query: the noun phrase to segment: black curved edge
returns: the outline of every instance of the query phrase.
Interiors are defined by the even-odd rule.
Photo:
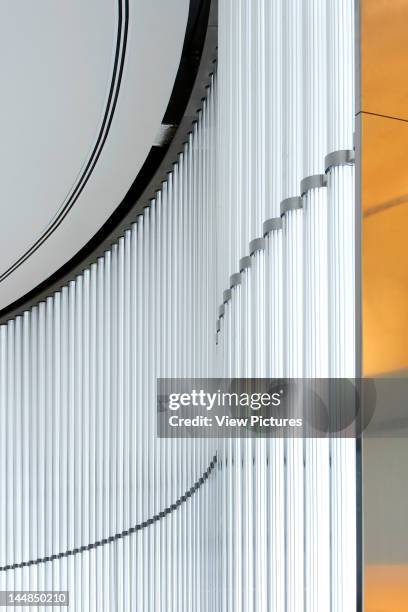
[[[116,108],[119,92],[121,87],[127,44],[129,21],[129,0],[118,0],[118,24],[113,68],[107,102],[98,135],[90,156],[68,197],[60,207],[52,222],[26,252],[21,256],[6,270],[0,276],[0,282],[2,282],[27,260],[32,254],[36,252],[49,237],[58,228],[77,201],[91,176],[105,144]]]
[[[180,64],[171,96],[162,123],[178,127],[171,141],[163,147],[152,146],[147,158],[123,200],[108,219],[85,246],[81,249],[66,263],[49,277],[26,294],[0,310],[0,324],[4,324],[45,299],[66,285],[100,257],[116,242],[150,203],[179,155],[196,119],[206,93],[217,56],[218,0],[190,0],[190,4],[188,20]]]
[[[135,525],[128,529],[92,543],[52,555],[18,563],[0,566],[0,572],[8,571],[54,561],[63,558],[68,557],[88,551],[122,539],[155,523],[164,518],[176,510],[191,497],[196,493],[209,477],[217,464],[217,455],[214,456],[207,469],[197,481],[180,497],[172,504],[160,512],[149,519]]]

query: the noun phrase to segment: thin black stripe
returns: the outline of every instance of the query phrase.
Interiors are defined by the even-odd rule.
[[[215,454],[207,469],[191,488],[188,490],[172,504],[151,518],[128,529],[89,544],[48,556],[3,566],[0,567],[0,572],[8,571],[18,569],[25,567],[53,561],[85,552],[102,546],[124,538],[155,523],[179,508],[189,498],[196,493],[209,477],[217,462],[217,457]]]
[[[108,98],[98,136],[91,154],[73,190],[65,203],[60,208],[52,223],[42,234],[31,247],[0,276],[0,283],[4,280],[30,257],[49,237],[60,225],[75,204],[86,185],[93,171],[102,151],[107,138],[115,111],[122,80],[127,44],[129,20],[129,0],[118,0],[118,26],[114,64]]]
[[[373,112],[367,111],[362,110],[357,113],[357,116],[361,114],[363,114],[377,117],[389,119],[404,122],[408,122],[408,118],[403,118],[390,115]]]

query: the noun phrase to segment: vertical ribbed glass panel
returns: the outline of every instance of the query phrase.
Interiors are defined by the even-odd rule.
[[[285,503],[285,441],[281,439],[268,440],[266,450],[267,455],[266,488],[267,499],[266,503],[268,520],[267,525],[268,610],[285,610],[285,558],[285,526],[286,522]],[[283,296],[282,241],[283,237],[281,228],[269,232],[265,238],[265,283],[266,323],[266,377],[277,378],[283,377]]]
[[[282,438],[268,441],[267,446],[267,464],[266,483],[267,507],[266,511],[268,516],[267,527],[267,542],[268,574],[267,578],[268,610],[284,611],[286,598],[286,538],[285,534],[287,515],[285,509],[285,442]]]
[[[211,284],[216,275],[214,249],[216,145],[214,82],[213,78],[191,137],[155,199],[109,251],[58,292],[0,328],[0,476],[5,495],[0,496],[0,587],[4,589],[70,590],[71,610],[180,610],[211,609],[214,578],[209,536],[214,544],[214,510],[204,489],[212,487],[215,443],[206,441],[156,439],[156,377],[207,376],[214,371],[216,290]]]
[[[304,208],[305,270],[304,284],[305,316],[304,326],[305,330],[304,361],[304,371],[306,377],[326,378],[329,374],[329,297],[328,244],[327,189],[324,187],[311,189],[303,196]]]
[[[303,196],[304,222],[304,376],[312,378],[326,378],[328,374],[328,261],[327,190],[324,186],[314,187],[306,180],[306,191]],[[305,506],[305,611],[310,612],[323,612],[330,609],[330,470],[329,441],[325,439],[306,439],[305,444],[305,480],[304,484]],[[304,4],[303,20],[304,54],[304,132],[303,151],[304,177],[315,176],[316,184],[324,185],[324,158],[327,152],[327,42],[326,38],[327,0],[311,0]]]
[[[273,2],[265,2],[266,37],[265,62],[266,78],[265,82],[266,96],[266,117],[264,126],[266,149],[266,198],[265,219],[280,217],[280,203],[282,196],[282,97],[281,93],[282,81],[282,0],[277,0]]]
[[[218,214],[217,227],[219,232],[217,237],[218,255],[218,299],[221,301],[223,291],[228,284],[234,249],[235,233],[231,224],[235,224],[235,215],[232,219],[232,205],[231,186],[232,174],[231,170],[232,156],[231,144],[232,140],[232,121],[233,91],[232,87],[235,71],[232,64],[233,58],[231,52],[233,48],[233,3],[229,0],[219,3],[219,18],[218,39],[219,53],[217,73],[219,91],[218,102],[219,128],[217,135],[218,143],[218,151],[219,177],[217,185],[219,206],[217,208]]]
[[[354,440],[282,439],[169,440],[156,438],[156,377],[353,377],[355,373],[355,336],[354,169],[344,152],[325,161],[326,154],[353,147],[353,3],[349,0],[219,0],[218,77],[214,74],[196,121],[155,198],[107,252],[59,291],[0,328],[0,479],[5,494],[0,496],[0,589],[69,589],[72,610],[268,612],[348,612],[356,608],[356,465]]]
[[[331,169],[328,176],[329,218],[329,276],[330,280],[329,291],[330,335],[329,376],[354,379],[356,370],[355,325],[355,259],[354,236],[355,219],[354,198],[354,165],[342,165]],[[335,438],[331,442],[331,468],[332,472],[331,491],[332,523],[331,527],[332,539],[332,560],[331,564],[332,578],[332,608],[334,612],[355,608],[357,595],[356,586],[356,452],[354,439]]]
[[[304,281],[305,317],[304,326],[305,330],[304,363],[305,376],[309,378],[328,378],[328,335],[329,330],[328,317],[328,256],[327,225],[327,191],[325,187],[310,189],[303,198],[304,206],[305,240],[305,277]],[[305,610],[320,612],[330,609],[330,467],[329,450],[330,444],[328,439],[311,438],[305,440],[305,570],[306,592]]]
[[[354,167],[339,165],[331,168],[328,173],[329,254],[330,334],[329,373],[331,377],[354,377],[356,373],[355,302],[355,216],[354,193]],[[331,443],[331,454],[332,560],[331,564],[332,580],[332,611],[339,612],[348,609],[355,609],[357,596],[356,587],[356,464],[355,441],[350,439],[334,439]],[[341,3],[335,0],[328,2],[328,68],[331,75],[329,82],[328,152],[353,149],[354,113],[354,2],[350,0]]]
[[[282,196],[282,60],[283,51],[282,14],[283,2],[265,2],[266,34],[265,63],[266,119],[264,136],[266,145],[266,203],[264,220],[280,217],[280,203]],[[284,440],[269,440],[266,444],[266,462],[265,479],[262,483],[265,487],[265,511],[268,518],[266,527],[267,583],[267,609],[281,611],[285,606],[285,488]],[[266,232],[265,241],[265,287],[264,291],[266,332],[265,339],[265,362],[264,366],[267,377],[283,377],[283,268],[282,235],[281,228]]]
[[[250,207],[252,213],[251,234],[250,238],[254,239],[262,235],[262,226],[266,213],[266,182],[267,178],[266,155],[266,103],[267,99],[266,92],[266,83],[269,75],[266,71],[266,55],[267,45],[266,41],[267,35],[267,13],[265,0],[256,0],[252,3],[254,24],[253,33],[255,47],[254,52],[255,56],[253,63],[255,73],[253,94],[254,104],[255,134],[254,179],[253,183],[255,188],[254,198]]]
[[[283,318],[284,336],[284,373],[287,378],[303,377],[303,263],[303,210],[301,209],[287,211],[283,217],[283,276],[284,298],[283,302],[284,314]]]
[[[284,310],[284,373],[286,378],[298,378],[303,376],[303,209],[286,211],[283,220],[283,246]],[[293,439],[287,438],[285,442],[286,472],[285,493],[286,535],[286,603],[288,612],[299,612],[304,609],[304,447],[302,439]]]
[[[302,10],[304,3],[300,0],[284,0],[282,6],[282,55],[283,59],[281,80],[282,94],[282,123],[283,127],[282,140],[283,173],[282,190],[282,199],[299,195],[299,184],[302,177],[303,162],[302,164],[302,134],[303,130],[302,111],[304,103],[302,85]]]
[[[302,91],[302,11],[303,3],[298,0],[283,1],[283,57],[282,84],[283,100],[282,104],[283,122],[282,144],[283,148],[283,170],[282,199],[299,196],[299,184],[302,177],[302,134],[303,130],[302,111],[303,100]],[[303,323],[302,319],[303,305],[303,210],[288,210],[283,216],[283,277],[284,373],[285,377],[301,377],[303,373]],[[304,506],[303,441],[287,439],[285,443],[286,472],[285,479],[285,505],[286,523],[285,527],[286,561],[285,591],[287,612],[299,612],[304,609]]]
[[[243,376],[327,377],[330,373],[329,344],[334,315],[329,309],[329,209],[332,189],[330,171],[329,186],[325,186],[325,156],[332,151],[352,146],[339,136],[352,131],[353,62],[350,57],[350,37],[354,32],[348,2],[344,9],[339,1],[327,3],[322,0],[277,2],[225,2],[220,2],[220,23],[226,41],[233,23],[242,36],[229,49],[236,49],[235,64],[231,55],[219,58],[226,87],[233,87],[234,103],[220,88],[218,105],[232,104],[226,121],[220,112],[220,135],[226,130],[229,135],[224,144],[220,141],[220,168],[232,174],[220,177],[218,206],[222,209],[228,201],[221,192],[242,184],[243,197],[234,209],[239,220],[232,222],[230,211],[220,229],[219,241],[227,231],[242,231],[241,249],[228,272],[236,272],[239,258],[249,255],[249,241],[261,234],[259,222],[276,219],[265,224],[265,249],[251,255],[251,266],[243,270],[240,292],[241,337],[237,337],[235,318],[237,291],[233,288],[217,335],[220,372],[225,376],[236,375],[236,363],[241,360]],[[227,441],[223,447],[225,487],[219,486],[225,516],[248,530],[239,545],[231,529],[226,530],[220,571],[223,588],[220,609],[235,597],[233,589],[242,589],[241,600],[231,603],[249,609],[322,610],[329,610],[331,594],[348,588],[330,569],[334,553],[330,556],[333,525],[345,508],[338,508],[333,494],[342,495],[339,477],[343,468],[330,470],[330,442],[316,439],[304,442],[297,440],[271,441],[264,447],[256,441],[242,441],[242,486],[230,487],[229,465],[233,463],[233,446]],[[266,551],[250,518],[262,520],[265,512],[276,519],[280,531],[275,530],[269,520],[266,526]],[[242,553],[244,576],[239,587],[229,570],[228,561],[235,551]],[[264,574],[257,571],[265,560],[268,570],[267,602],[263,598]],[[280,201],[287,198],[297,198],[284,203],[283,232],[279,229]],[[346,469],[347,488],[355,486],[355,472]],[[230,166],[222,165],[228,156],[234,157],[237,150],[240,160]],[[229,283],[227,279],[219,287],[219,302]],[[235,72],[238,63],[241,67],[241,81]],[[355,534],[351,528],[349,542],[355,542]],[[234,167],[242,169],[240,176],[234,176]],[[348,81],[340,88],[338,83],[342,77]],[[236,508],[241,508],[241,515],[235,520]]]
[[[254,439],[253,443],[254,463],[254,549],[255,599],[254,611],[267,612],[268,588],[268,539],[267,488],[267,455],[268,441],[264,439]],[[251,376],[265,378],[266,374],[266,333],[265,310],[265,250],[256,250],[251,257],[251,273],[253,277],[252,298],[253,302],[252,333],[253,370]]]
[[[256,155],[257,137],[256,132],[257,102],[255,97],[257,93],[256,84],[257,49],[256,31],[257,25],[257,12],[258,2],[252,2],[245,0],[245,66],[246,70],[245,81],[245,130],[246,134],[245,138],[246,156],[244,171],[246,179],[245,188],[245,199],[246,205],[243,211],[243,228],[245,233],[244,248],[248,249],[248,245],[254,234],[255,201],[256,193]]]
[[[283,238],[281,229],[270,231],[265,239],[265,243],[266,247],[265,252],[266,257],[265,268],[265,300],[267,305],[265,314],[266,322],[266,376],[272,378],[278,378],[283,376],[283,337],[284,333],[283,318],[283,279],[282,258]]]
[[[282,126],[282,148],[283,168],[282,199],[298,196],[302,169],[302,101],[302,4],[297,0],[291,0],[282,4]],[[285,440],[285,447],[285,529],[285,588],[286,610],[292,612],[303,609],[303,569],[304,565],[303,544],[303,445],[301,440]],[[302,325],[299,317],[303,307],[302,300],[302,210],[287,211],[283,219],[283,283],[284,373],[285,377],[302,376]]]
[[[266,378],[266,333],[265,300],[265,251],[262,249],[254,252],[251,256],[251,265],[250,272],[252,279],[252,307],[253,317],[248,322],[252,327],[252,344],[251,348],[252,352],[252,376],[262,378]]]
[[[328,26],[327,36],[328,48],[328,76],[329,105],[328,128],[328,153],[339,150],[353,150],[354,122],[354,72],[355,4],[354,0],[328,0],[327,4]]]
[[[327,0],[308,0],[303,7],[303,45],[304,91],[305,101],[303,109],[304,136],[303,143],[303,177],[324,173],[324,157],[327,153],[327,85],[328,81],[327,74]]]

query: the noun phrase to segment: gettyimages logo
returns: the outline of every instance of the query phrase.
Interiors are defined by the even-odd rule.
[[[200,406],[204,408],[208,411],[216,407],[244,406],[254,410],[260,410],[261,408],[273,406],[277,407],[281,404],[283,391],[270,393],[240,392],[223,392],[219,389],[215,392],[207,392],[201,389],[198,392],[195,388],[189,393],[170,393],[168,397],[168,408],[171,410],[177,410],[184,406]]]
[[[329,437],[359,437],[372,420],[376,403],[376,390],[371,379],[160,379],[157,388],[157,433],[159,437],[294,437],[298,438]]]

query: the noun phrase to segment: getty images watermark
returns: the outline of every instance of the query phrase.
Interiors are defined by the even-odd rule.
[[[408,394],[408,379],[159,379],[157,387],[157,436],[162,437],[182,438],[201,437],[294,437],[298,438],[325,437],[359,437],[363,434],[368,435],[408,435],[408,418],[405,407]],[[398,421],[398,427],[393,426]]]
[[[218,390],[214,392],[194,388],[189,392],[169,392],[167,405],[169,411],[180,411],[180,409],[189,409],[189,416],[182,416],[178,413],[168,415],[168,423],[171,428],[180,427],[184,428],[195,427],[206,427],[210,428],[214,426],[221,428],[242,428],[258,426],[263,427],[302,427],[302,419],[282,418],[271,416],[266,417],[259,414],[251,414],[247,416],[233,416],[224,409],[236,408],[242,414],[242,410],[256,412],[263,409],[280,407],[284,390],[271,393],[247,392],[230,392]],[[202,414],[191,415],[191,409],[204,410],[208,414]],[[208,415],[209,411],[215,411],[213,416]],[[185,411],[181,410],[183,415]]]

